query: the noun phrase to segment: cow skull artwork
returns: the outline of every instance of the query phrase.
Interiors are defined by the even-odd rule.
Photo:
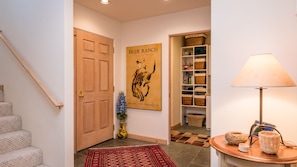
[[[136,63],[136,69],[134,75],[134,77],[132,83],[132,90],[133,96],[137,98],[141,101],[144,101],[145,97],[149,94],[150,88],[150,81],[156,69],[156,64],[154,61],[152,72],[149,72],[146,67],[145,59],[142,61],[137,60]]]

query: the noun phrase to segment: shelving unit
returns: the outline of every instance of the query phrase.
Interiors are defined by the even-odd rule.
[[[186,114],[191,113],[203,114],[207,115],[206,110],[210,107],[207,103],[206,97],[210,92],[210,60],[209,45],[196,45],[194,46],[186,46],[181,48],[181,77],[182,75],[181,82],[181,112],[182,124],[185,124],[186,120]]]

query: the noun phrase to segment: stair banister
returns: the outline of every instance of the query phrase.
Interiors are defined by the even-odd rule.
[[[5,37],[0,29],[0,37],[1,39],[11,52],[19,62],[25,69],[36,83],[41,89],[49,99],[55,106],[60,108],[63,107],[64,104],[62,102],[58,102],[50,93],[45,87],[40,80],[31,69],[25,62],[18,54],[11,44],[9,42]]]

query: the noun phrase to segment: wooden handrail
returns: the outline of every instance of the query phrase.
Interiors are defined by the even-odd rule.
[[[60,102],[57,101],[49,92],[44,86],[37,76],[34,73],[31,69],[25,62],[18,54],[11,44],[9,42],[5,37],[0,29],[0,37],[1,39],[11,52],[19,62],[25,69],[36,83],[46,95],[55,106],[60,108],[63,107],[64,104]]]

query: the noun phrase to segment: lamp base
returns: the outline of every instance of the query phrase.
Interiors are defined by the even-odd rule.
[[[250,141],[250,147],[252,146],[254,142],[253,141],[253,136],[258,136],[258,132],[263,131],[275,131],[280,134],[281,142],[283,145],[284,143],[282,137],[279,131],[275,128],[276,126],[272,124],[263,122],[264,123],[260,123],[260,122],[256,120],[252,126],[251,125],[249,137]]]

